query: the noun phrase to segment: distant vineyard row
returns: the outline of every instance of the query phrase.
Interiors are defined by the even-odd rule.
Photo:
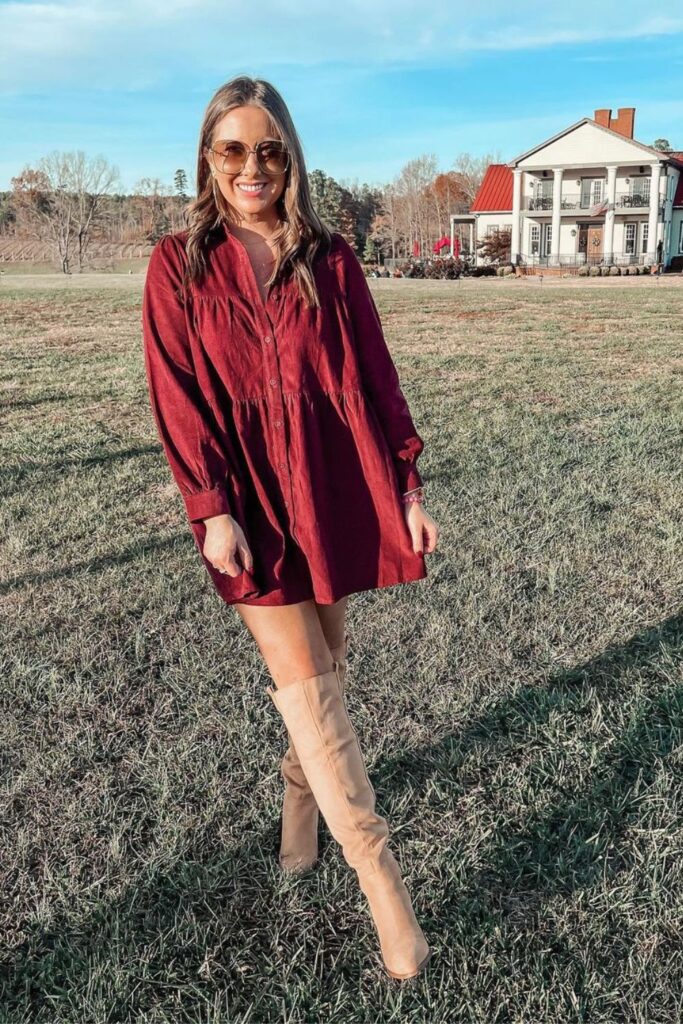
[[[50,262],[59,259],[52,245],[43,241],[12,238],[0,239],[0,262],[30,261],[35,262]],[[153,245],[147,242],[136,243],[88,242],[88,260],[101,259],[110,260],[140,258],[146,258],[150,256]]]

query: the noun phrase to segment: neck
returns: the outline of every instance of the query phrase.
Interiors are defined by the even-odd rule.
[[[243,219],[241,222],[230,225],[230,229],[240,237],[244,237],[248,240],[257,236],[268,238],[277,230],[281,223],[277,216],[267,219],[259,219],[247,220]]]

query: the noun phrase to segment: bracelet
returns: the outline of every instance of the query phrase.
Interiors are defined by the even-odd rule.
[[[423,485],[410,491],[406,492],[402,495],[402,500],[404,503],[413,502],[423,503],[425,499]]]

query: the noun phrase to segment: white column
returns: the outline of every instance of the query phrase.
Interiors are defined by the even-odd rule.
[[[603,256],[605,263],[612,263],[614,255],[614,236],[617,166],[611,166],[607,168],[607,199],[608,205],[605,217],[604,251]]]
[[[511,243],[511,263],[517,264],[521,249],[520,239],[521,211],[521,195],[522,177],[523,171],[519,168],[513,168],[513,175],[512,216]]]
[[[645,261],[649,264],[654,264],[656,257],[657,236],[658,220],[658,212],[660,200],[659,194],[661,165],[658,161],[651,164],[651,174],[648,235],[648,248]]]
[[[675,172],[673,167],[669,167],[669,169],[663,177],[665,202],[664,209],[664,222],[662,230],[663,244],[663,263],[666,268],[669,265],[672,253],[672,230],[673,208],[673,199],[676,189],[676,179]]]
[[[549,265],[559,265],[560,242],[561,210],[561,198],[563,174],[563,168],[554,168],[553,173],[554,177],[553,182],[552,228],[551,247],[551,252]]]

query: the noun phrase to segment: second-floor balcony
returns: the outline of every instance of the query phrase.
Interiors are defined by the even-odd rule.
[[[616,192],[614,208],[616,213],[637,210],[648,211],[650,206],[650,194],[645,191],[642,192]],[[578,193],[566,193],[561,195],[560,204],[561,211],[587,211],[606,202],[606,197],[597,198],[593,195],[589,195]],[[554,205],[553,196],[527,196],[524,201],[526,210],[538,212],[552,212]],[[663,204],[660,198],[660,211]]]
[[[615,208],[617,211],[622,208],[630,209],[637,208],[649,208],[650,204],[650,195],[649,191],[643,191],[641,192],[628,192],[616,193],[615,202]]]

